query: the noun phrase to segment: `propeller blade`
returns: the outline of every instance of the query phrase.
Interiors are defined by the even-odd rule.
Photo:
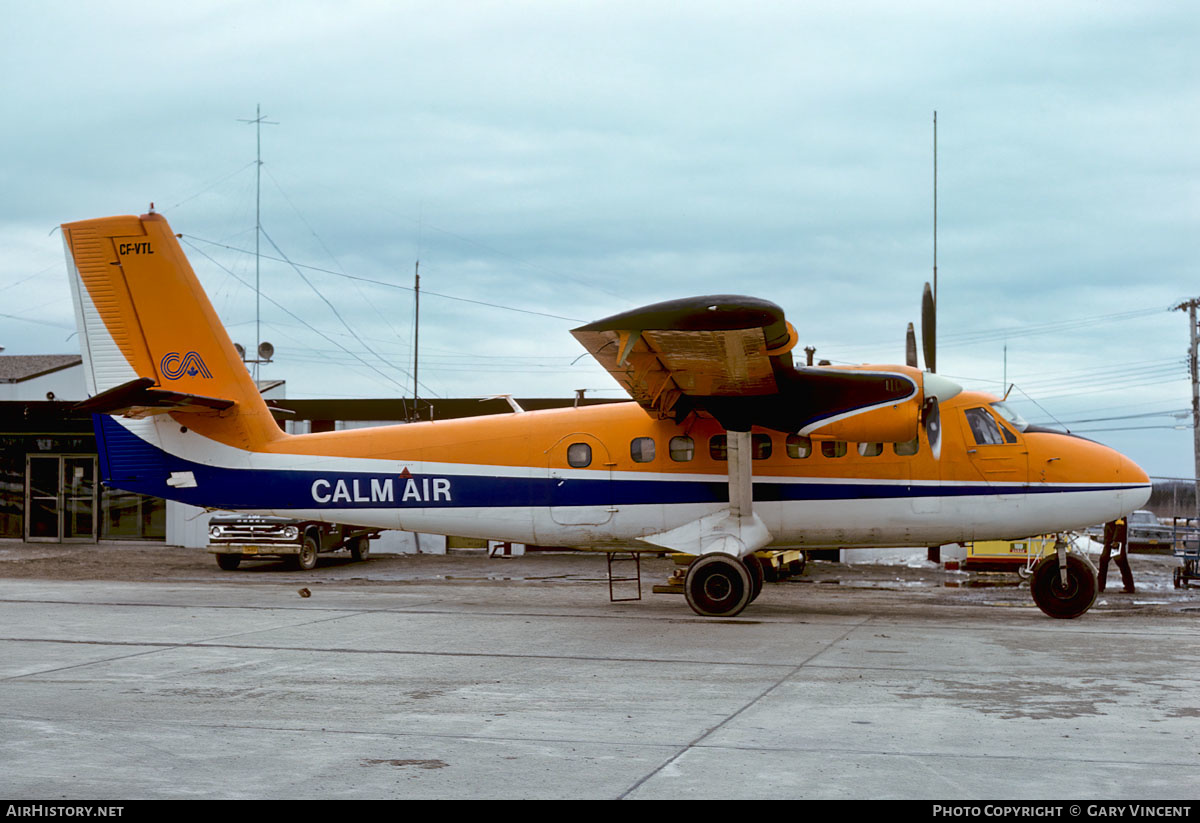
[[[926,282],[924,288],[921,313],[922,337],[923,352],[927,371],[936,372],[936,308],[930,284]]]
[[[922,409],[921,421],[925,428],[927,439],[935,460],[940,460],[941,438],[940,404],[955,396],[962,391],[962,387],[954,381],[931,372],[925,372],[922,376],[922,390],[924,397]]]
[[[918,368],[916,337],[913,323],[909,322],[907,327],[906,338],[906,363],[909,367]]]

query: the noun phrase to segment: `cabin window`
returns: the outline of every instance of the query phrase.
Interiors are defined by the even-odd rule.
[[[858,443],[857,447],[858,452],[861,456],[870,457],[882,455],[883,447],[882,442],[876,442],[872,443]]]
[[[807,458],[812,452],[812,445],[809,437],[796,434],[792,434],[787,437],[785,445],[787,453],[790,458],[797,459]]]
[[[983,408],[965,409],[965,414],[976,443],[980,445],[1003,445],[1005,440],[995,419]]]
[[[695,452],[695,445],[693,439],[688,436],[675,436],[670,439],[669,444],[669,455],[671,459],[676,462],[687,462],[693,460]]]
[[[727,460],[727,435],[715,435],[709,439],[709,450],[710,456],[713,460],[722,461]]]
[[[653,461],[655,456],[655,444],[653,438],[647,437],[640,437],[632,439],[630,447],[630,452],[633,462],[644,463]]]
[[[752,435],[752,458],[755,460],[761,460],[769,458],[772,453],[772,441],[770,435],[763,433],[757,433]]]
[[[839,458],[845,456],[847,452],[847,443],[844,441],[822,441],[821,446],[822,456],[829,458]]]
[[[592,453],[590,445],[586,443],[571,443],[567,450],[567,461],[569,466],[577,468],[582,468],[590,465],[592,458]]]
[[[893,449],[896,455],[901,456],[908,456],[917,455],[919,448],[919,439],[914,437],[911,441],[899,442],[893,444]]]

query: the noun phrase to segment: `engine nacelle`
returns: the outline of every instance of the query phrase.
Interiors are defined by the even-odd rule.
[[[924,398],[922,373],[917,369],[904,366],[852,366],[801,369],[813,390],[827,395],[821,402],[828,413],[801,428],[799,433],[820,440],[842,440],[856,442],[905,442],[916,438],[921,421]]]

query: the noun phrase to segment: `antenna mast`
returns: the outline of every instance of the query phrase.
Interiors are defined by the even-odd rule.
[[[937,259],[937,141],[937,114],[936,109],[933,113],[933,294],[935,310],[937,302],[938,290]]]
[[[256,104],[256,118],[252,120],[239,118],[239,122],[256,125],[256,222],[255,245],[256,267],[255,283],[256,295],[256,312],[255,327],[256,331],[255,354],[255,359],[250,361],[254,364],[253,376],[256,386],[259,378],[258,367],[262,361],[261,346],[260,277],[261,197],[261,125],[265,123],[274,125],[278,122],[265,120],[261,113],[261,104]]]
[[[413,399],[413,421],[419,420],[418,392],[419,332],[419,259],[415,265],[415,282],[414,286],[415,308],[414,318],[413,377],[414,386]]]

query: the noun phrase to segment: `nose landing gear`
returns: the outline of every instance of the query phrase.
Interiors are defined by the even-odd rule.
[[[1080,616],[1090,609],[1097,597],[1097,572],[1085,556],[1064,550],[1066,545],[1060,540],[1055,552],[1046,556],[1034,567],[1030,579],[1030,591],[1037,606],[1047,615],[1055,618],[1070,619]]]

